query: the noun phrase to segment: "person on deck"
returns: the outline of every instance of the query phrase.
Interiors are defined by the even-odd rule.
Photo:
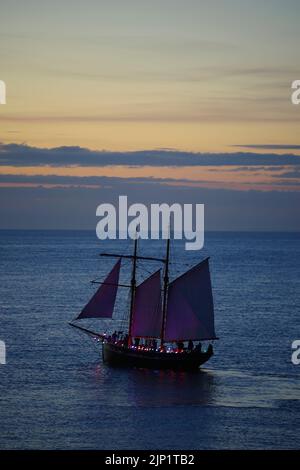
[[[192,340],[189,340],[188,345],[188,351],[193,351],[194,347],[194,345]]]
[[[127,333],[124,337],[124,343],[123,343],[125,347],[129,347],[130,345],[130,339],[128,334]]]
[[[116,329],[112,335],[111,340],[112,338],[112,342],[116,342],[118,336],[116,331]]]

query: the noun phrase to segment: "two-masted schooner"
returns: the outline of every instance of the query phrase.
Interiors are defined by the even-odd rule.
[[[117,258],[117,262],[91,299],[76,318],[70,325],[83,331],[101,340],[103,361],[109,365],[159,369],[173,369],[188,370],[197,369],[213,355],[213,348],[211,344],[203,352],[200,341],[217,339],[215,333],[213,300],[209,268],[209,258],[205,259],[180,276],[170,282],[169,278],[170,248],[170,238],[166,242],[166,257],[162,258],[139,256],[137,252],[137,239],[134,239],[134,251],[132,255],[122,255],[103,253],[102,256],[108,256]],[[112,320],[118,287],[128,287],[130,291],[129,323],[128,330],[121,338],[115,334],[109,335],[92,331],[73,322],[80,319],[95,318],[108,318]],[[136,283],[137,260],[158,261],[164,263],[164,274],[161,280],[161,270],[156,271],[140,284]],[[132,260],[132,272],[130,285],[119,284],[119,279],[121,264],[123,258]],[[194,346],[194,341],[199,341],[198,345]],[[188,341],[188,348],[183,344]]]

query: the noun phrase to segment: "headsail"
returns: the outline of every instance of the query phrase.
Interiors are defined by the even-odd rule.
[[[160,270],[158,270],[138,286],[135,291],[131,331],[131,336],[136,337],[159,337],[161,328],[162,320],[161,293],[161,281]]]
[[[83,309],[79,315],[76,319],[91,318],[112,318],[115,303],[118,286],[119,276],[121,263],[121,259],[119,259],[109,274],[106,278],[104,282],[98,289],[91,299]]]
[[[208,258],[197,265],[169,284],[164,341],[213,339],[216,338],[214,324],[214,314],[213,301],[209,269]]]

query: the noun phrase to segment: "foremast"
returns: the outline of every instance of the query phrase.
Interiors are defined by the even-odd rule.
[[[128,338],[128,344],[130,345],[132,342],[132,330],[134,310],[136,289],[136,282],[137,260],[142,260],[155,261],[164,263],[166,267],[165,271],[164,280],[163,299],[164,317],[166,314],[167,297],[168,277],[169,251],[169,238],[167,244],[167,258],[150,257],[144,256],[140,256],[137,254],[138,240],[137,235],[134,241],[134,250],[133,255],[124,255],[112,253],[101,253],[100,256],[111,257],[119,258],[120,260],[123,258],[132,260],[132,272],[130,285],[118,284],[119,287],[130,287],[130,300],[129,315]],[[164,327],[162,324],[161,333],[163,335]]]
[[[168,291],[169,279],[169,269],[170,247],[170,238],[169,236],[167,240],[166,251],[165,266],[163,284],[163,305],[162,322],[161,333],[160,337],[161,341],[161,347],[164,343],[165,326],[166,322],[167,302]]]

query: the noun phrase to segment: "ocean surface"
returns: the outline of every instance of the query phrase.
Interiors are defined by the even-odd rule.
[[[129,253],[132,248],[130,241],[98,241],[94,232],[24,231],[0,231],[0,339],[6,343],[7,364],[0,367],[0,449],[245,449],[300,448],[300,367],[291,363],[291,341],[300,338],[300,234],[282,233],[207,233],[203,251],[186,252],[181,241],[172,242],[171,275],[176,276],[209,255],[214,297],[216,330],[220,340],[215,342],[215,356],[197,373],[183,373],[109,368],[102,364],[100,345],[86,335],[70,327],[67,323],[76,316],[96,289],[89,281],[96,278],[102,279],[113,265],[113,259],[98,257],[101,251]],[[146,255],[163,254],[164,241],[141,241],[139,249]],[[121,320],[128,305],[126,289],[120,289],[116,307],[116,316]],[[140,280],[158,268],[156,263],[139,262]],[[103,331],[108,328],[108,321],[98,320],[83,325]],[[128,280],[130,265],[125,262],[121,280]]]

